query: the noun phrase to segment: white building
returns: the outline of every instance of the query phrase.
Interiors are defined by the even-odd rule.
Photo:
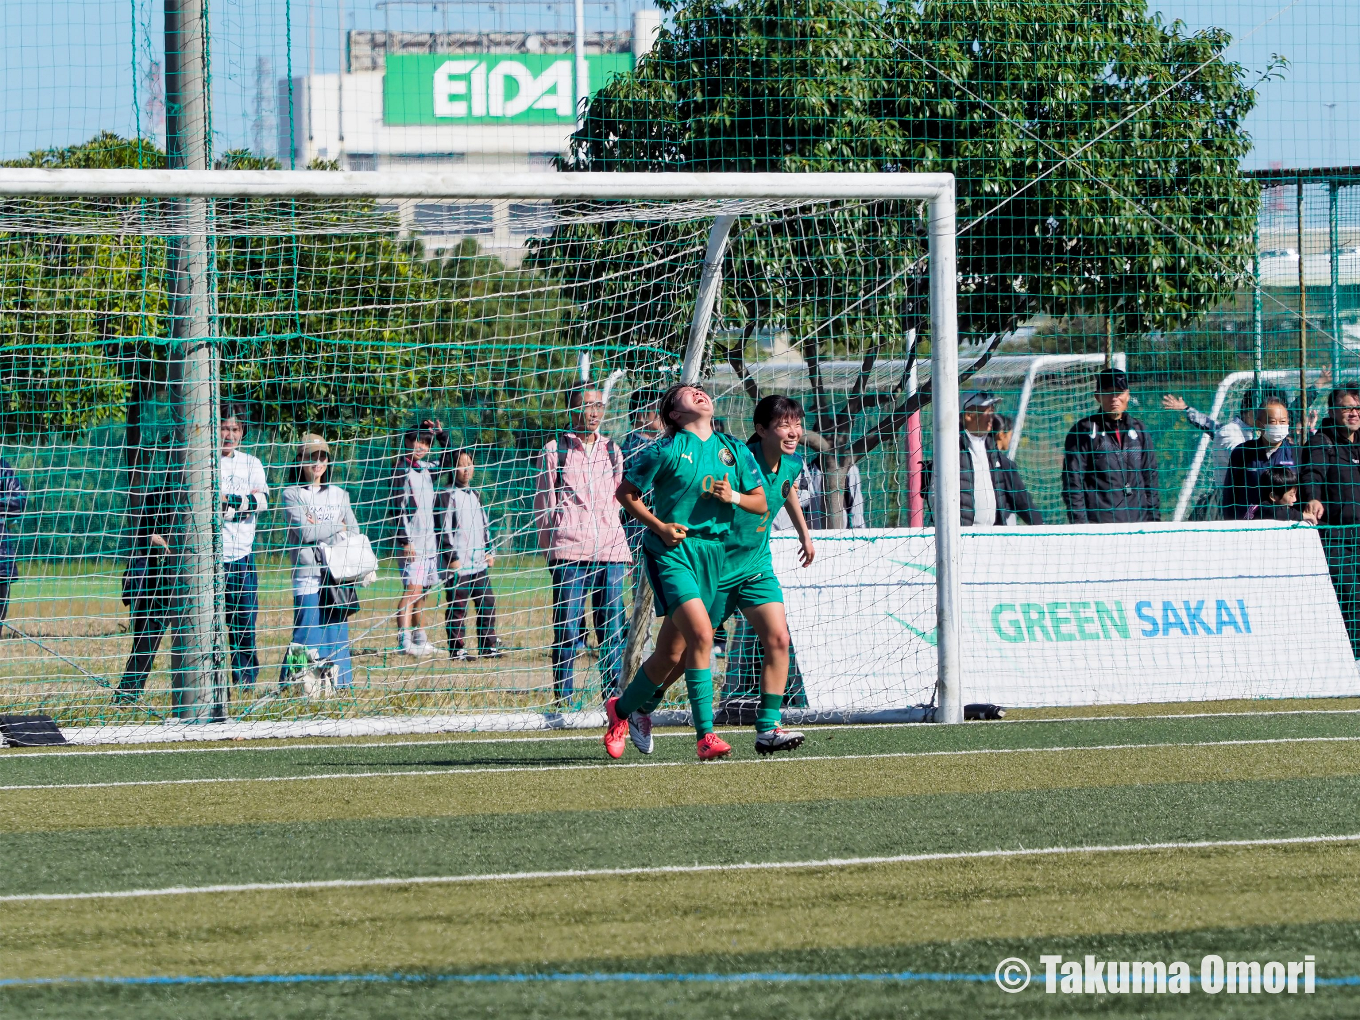
[[[347,34],[346,72],[280,80],[277,101],[280,157],[285,166],[305,167],[314,160],[333,160],[349,170],[444,170],[457,168],[509,172],[553,170],[553,160],[564,151],[577,122],[574,39],[570,32],[528,33],[410,33],[353,30]],[[408,228],[424,236],[428,250],[446,247],[469,235],[488,249],[512,256],[524,246],[511,203],[402,203]],[[585,37],[587,80],[578,91],[589,95],[614,75],[628,71],[651,47],[661,24],[659,10],[634,11],[631,32],[593,32]]]

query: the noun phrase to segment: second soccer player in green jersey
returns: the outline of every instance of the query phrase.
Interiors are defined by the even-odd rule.
[[[767,512],[758,516],[740,515],[724,541],[728,564],[720,584],[720,610],[713,618],[714,628],[721,627],[730,616],[739,611],[755,631],[762,650],[760,701],[756,716],[756,751],[762,754],[797,748],[804,740],[802,733],[781,728],[781,709],[788,677],[791,645],[782,590],[774,570],[770,549],[771,524],[781,505],[786,509],[801,543],[800,560],[806,568],[815,556],[812,540],[797,497],[797,480],[804,466],[796,451],[803,434],[803,409],[799,403],[783,395],[768,395],[757,404],[753,418],[755,433],[748,442],[767,495]]]

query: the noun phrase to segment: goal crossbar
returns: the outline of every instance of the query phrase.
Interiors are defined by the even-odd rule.
[[[108,170],[0,168],[0,195],[35,197],[126,197],[239,198],[256,197],[625,200],[768,199],[803,200],[954,200],[953,174],[809,173],[544,173],[496,174],[472,172],[259,171],[251,170]]]
[[[735,201],[755,199],[812,202],[871,200],[925,201],[928,205],[928,231],[934,455],[936,584],[937,721],[962,723],[961,650],[959,419],[955,184],[953,174],[821,173],[556,173],[493,174],[460,171],[408,173],[220,170],[117,170],[0,168],[0,196],[36,198],[162,198],[200,200],[240,198],[425,199],[529,199],[575,201]]]

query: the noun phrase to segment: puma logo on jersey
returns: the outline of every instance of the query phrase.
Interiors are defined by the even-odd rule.
[[[692,463],[692,455],[688,453],[681,453],[679,456],[683,459],[691,463]]]

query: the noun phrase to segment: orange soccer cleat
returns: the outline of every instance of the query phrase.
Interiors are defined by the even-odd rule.
[[[605,705],[608,722],[608,727],[604,736],[604,743],[608,754],[615,759],[622,758],[629,732],[629,724],[626,718],[621,719],[618,715],[616,709],[618,698],[614,697],[607,700]]]
[[[698,740],[697,747],[697,755],[700,760],[713,760],[721,758],[731,753],[732,747],[715,734],[710,732]]]

